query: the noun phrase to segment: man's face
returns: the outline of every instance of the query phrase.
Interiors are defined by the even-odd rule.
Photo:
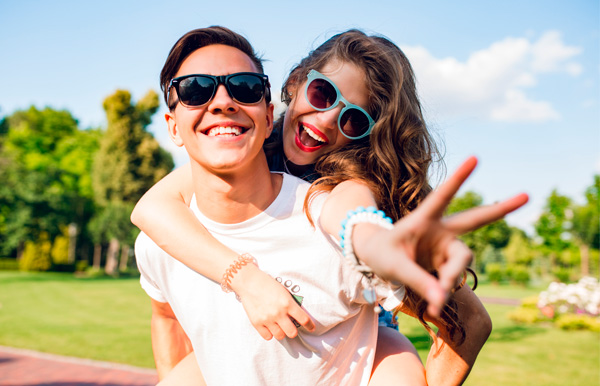
[[[245,166],[250,166],[258,157],[262,157],[262,145],[271,132],[273,120],[273,106],[266,104],[264,100],[256,104],[247,105],[238,103],[229,96],[224,85],[219,85],[212,100],[200,107],[187,107],[178,102],[173,111],[165,115],[171,136],[176,145],[185,147],[193,164],[197,163],[208,171],[218,174],[232,172]],[[185,59],[175,77],[192,74],[225,75],[240,72],[258,72],[250,58],[241,51],[233,47],[224,45],[211,45],[196,50]]]

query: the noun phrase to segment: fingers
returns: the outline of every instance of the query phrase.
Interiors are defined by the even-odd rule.
[[[464,182],[474,170],[477,164],[477,157],[470,157],[465,161],[464,161],[452,175],[440,186],[433,192],[420,204],[420,208],[432,217],[441,217],[454,196]]]
[[[308,331],[313,332],[315,328],[315,324],[314,323],[306,311],[299,306],[295,305],[289,312],[289,316],[294,319],[297,323]]]
[[[453,241],[449,243],[446,249],[446,255],[447,259],[444,264],[441,265],[438,270],[438,277],[441,287],[447,292],[451,291],[451,289],[455,287],[458,279],[471,262],[473,257],[472,251],[461,241],[455,238]]]
[[[394,276],[393,280],[401,282],[408,286],[428,303],[428,312],[435,317],[439,315],[447,297],[447,292],[443,289],[438,280],[413,261],[406,259],[399,272]]]
[[[527,203],[529,198],[527,194],[522,193],[502,202],[488,206],[484,206],[473,208],[449,217],[444,221],[447,227],[458,234],[466,233],[498,220]]]
[[[266,340],[270,340],[273,338],[273,334],[271,332],[266,326],[262,325],[254,325],[255,328],[262,338]]]
[[[261,336],[267,340],[269,340],[273,337],[278,340],[282,340],[286,337],[293,339],[298,335],[298,328],[303,327],[309,331],[314,331],[315,327],[314,323],[308,315],[302,308],[293,303],[293,307],[288,314],[282,316],[272,323],[262,331],[258,329]],[[263,334],[265,329],[268,333]],[[295,320],[297,324],[294,323]]]

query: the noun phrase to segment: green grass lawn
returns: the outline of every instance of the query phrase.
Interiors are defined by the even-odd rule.
[[[68,274],[0,272],[0,345],[25,348],[65,355],[111,361],[146,367],[153,367],[150,339],[150,302],[136,278],[122,279],[81,279]],[[529,326],[516,324],[505,316],[515,306],[485,304],[495,324],[492,335],[482,351],[465,386],[484,385],[561,385],[600,385],[600,334],[583,331],[564,331],[548,326]],[[479,296],[520,298],[537,294],[542,288],[527,288],[504,285],[496,286],[483,283],[476,291]],[[401,329],[414,343],[422,357],[426,357],[430,339],[420,325],[408,317],[402,317]]]
[[[151,311],[149,298],[141,288],[137,278],[119,279],[106,278],[90,279],[75,278],[72,274],[4,272],[0,271],[0,345],[31,349],[46,352],[123,363],[145,367],[154,367],[150,338],[150,321]]]
[[[464,385],[468,386],[485,385],[504,386],[536,385],[553,386],[600,386],[600,333],[585,331],[564,331],[548,325],[522,325],[509,320],[506,315],[516,306],[484,304],[493,321],[493,331],[488,341],[482,350],[470,375]],[[485,297],[508,298],[518,299],[535,295],[547,287],[536,288],[505,285],[494,285],[482,283],[475,291],[478,296]],[[422,327],[410,317],[402,316],[400,320],[400,329],[415,344],[423,361],[427,358],[430,339],[423,331]]]

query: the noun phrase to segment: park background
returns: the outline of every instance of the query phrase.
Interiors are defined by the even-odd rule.
[[[117,312],[132,312],[128,304],[145,300],[135,282],[135,265],[131,247],[137,233],[128,221],[130,210],[140,194],[167,171],[186,162],[185,151],[170,144],[162,117],[167,110],[157,97],[159,72],[170,48],[180,36],[191,29],[212,25],[225,25],[246,36],[264,57],[275,96],[291,67],[309,51],[334,34],[354,27],[389,37],[407,54],[415,70],[427,123],[442,146],[447,171],[451,171],[470,154],[479,156],[480,165],[449,210],[456,211],[483,203],[492,203],[522,191],[530,193],[531,203],[505,220],[464,237],[476,253],[475,266],[481,277],[483,296],[519,299],[537,295],[553,281],[574,283],[586,276],[598,277],[598,194],[600,166],[600,78],[599,5],[597,1],[414,2],[396,1],[295,2],[117,1],[90,2],[86,1],[0,1],[0,228],[0,267],[9,271],[0,278],[0,338],[0,344],[110,359],[111,348],[64,351],[64,341],[95,340],[112,341],[138,327],[140,354],[129,354],[118,361],[149,366],[145,319],[130,319]],[[528,366],[538,356],[540,372],[549,372],[550,383],[557,359],[546,356],[559,341],[573,349],[555,346],[576,363],[585,363],[598,378],[600,339],[596,332],[564,330],[552,326],[559,317],[543,317],[529,297],[524,306],[503,312],[505,306],[489,305],[501,338],[493,335],[477,366],[513,371],[523,365],[507,359],[522,350]],[[127,323],[115,330],[113,340],[95,336],[92,318],[82,313],[81,302],[91,305],[88,311],[115,308],[111,320],[121,318]],[[50,317],[43,319],[47,325],[38,325],[29,310],[49,301],[39,293],[52,294],[48,315],[57,307],[74,312],[53,323]],[[60,274],[13,274],[12,270],[68,271]],[[578,320],[561,324],[594,330],[593,322]],[[436,183],[444,179],[443,169],[432,176]],[[539,353],[527,352],[524,347],[540,346]],[[75,330],[82,327],[82,337],[67,335]],[[57,284],[57,294],[43,286]],[[414,339],[428,339],[415,331]],[[19,309],[10,314],[11,304]],[[502,346],[507,341],[518,346]]]

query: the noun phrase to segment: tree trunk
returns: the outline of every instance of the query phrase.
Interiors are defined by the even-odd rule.
[[[94,245],[93,264],[93,268],[99,271],[101,268],[101,261],[102,245],[99,243]]]
[[[589,274],[589,247],[586,243],[581,242],[579,246],[580,251],[581,263],[581,273],[582,277],[584,276],[588,276]]]
[[[119,267],[119,271],[124,271],[127,269],[129,257],[130,246],[128,245],[123,245],[121,251],[120,262]]]
[[[75,262],[77,235],[78,231],[77,226],[75,223],[70,223],[68,227],[69,244],[68,245],[68,264],[72,264]]]
[[[115,275],[117,272],[117,265],[118,263],[117,254],[120,248],[120,244],[117,238],[112,238],[109,244],[109,247],[107,253],[107,258],[105,268],[105,272],[109,275]]]
[[[17,260],[19,261],[22,257],[24,249],[24,242],[22,241],[20,241],[17,246]]]

